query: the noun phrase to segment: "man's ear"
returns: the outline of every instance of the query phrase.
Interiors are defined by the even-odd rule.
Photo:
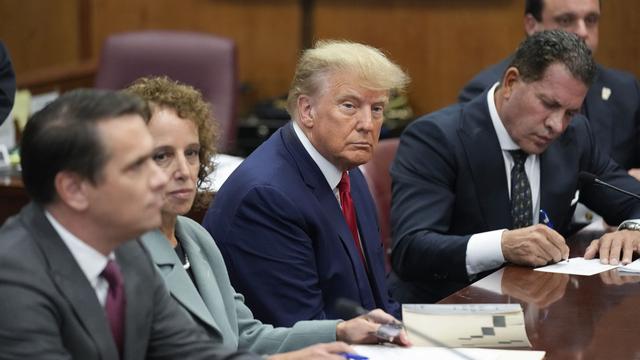
[[[524,29],[527,36],[531,36],[532,35],[536,32],[540,30],[539,27],[539,23],[532,14],[526,14],[524,18]]]
[[[507,99],[510,97],[513,90],[514,85],[520,80],[520,76],[519,71],[516,67],[509,67],[505,72],[501,84],[503,96]]]
[[[82,211],[89,207],[89,200],[87,192],[87,184],[89,180],[71,171],[60,171],[55,177],[54,183],[55,189],[60,200],[70,207],[77,211]]]
[[[315,122],[316,114],[312,104],[311,98],[306,95],[300,95],[297,100],[297,105],[298,117],[300,125],[305,128],[312,128]]]

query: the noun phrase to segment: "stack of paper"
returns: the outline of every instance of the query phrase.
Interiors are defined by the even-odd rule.
[[[451,347],[488,347],[501,348],[518,347],[522,348],[531,346],[526,334],[523,311],[520,304],[403,304],[403,322],[411,340],[416,345]]]

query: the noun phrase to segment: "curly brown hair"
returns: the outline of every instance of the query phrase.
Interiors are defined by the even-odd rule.
[[[201,92],[191,86],[173,80],[165,76],[160,77],[144,77],[135,81],[124,91],[138,96],[147,101],[153,114],[161,108],[173,109],[180,118],[194,122],[197,126],[200,146],[199,160],[200,164],[196,189],[205,190],[209,184],[207,177],[214,169],[213,157],[216,153],[216,144],[218,136],[218,129],[217,122],[213,117],[210,104],[203,99]],[[193,206],[197,208],[206,208],[211,198],[211,193],[207,191],[199,191]]]

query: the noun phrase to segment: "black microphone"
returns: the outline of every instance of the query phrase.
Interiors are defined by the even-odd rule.
[[[597,178],[594,174],[587,172],[582,171],[579,175],[579,181],[583,184],[594,184],[601,185],[619,192],[637,199],[640,200],[640,196],[638,195],[622,189],[603,181]]]
[[[474,360],[473,358],[429,336],[418,330],[398,321],[394,324],[382,324],[378,331],[374,335],[382,340],[389,341],[398,335],[403,327],[417,336],[438,347],[444,348],[463,359]],[[338,316],[344,319],[351,319],[362,315],[366,316],[369,312],[358,303],[349,299],[343,298],[339,298],[334,305],[334,310]]]

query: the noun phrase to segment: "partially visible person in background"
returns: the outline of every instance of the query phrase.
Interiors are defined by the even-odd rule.
[[[16,81],[11,59],[8,50],[0,40],[0,126],[5,121],[12,110],[15,98],[16,86]]]
[[[141,97],[149,103],[152,113],[148,126],[154,141],[153,159],[169,178],[169,182],[164,192],[164,203],[162,209],[162,224],[159,230],[145,234],[142,241],[163,277],[172,295],[178,302],[209,334],[214,342],[229,350],[246,349],[262,354],[271,354],[297,350],[293,352],[273,356],[272,359],[306,359],[313,356],[330,358],[338,353],[350,351],[349,347],[340,343],[324,344],[301,349],[317,343],[340,340],[352,343],[369,343],[378,341],[373,335],[381,323],[393,322],[394,318],[379,310],[373,311],[366,316],[342,322],[334,320],[314,321],[301,321],[288,328],[276,328],[254,319],[250,309],[244,303],[243,296],[233,289],[221,254],[210,234],[196,222],[184,216],[194,206],[207,206],[209,198],[205,193],[197,191],[206,188],[206,179],[213,169],[212,157],[215,153],[216,129],[209,106],[195,88],[162,77],[139,79],[125,91]],[[406,343],[404,333],[398,343]],[[255,278],[249,280],[258,283],[260,279]]]

